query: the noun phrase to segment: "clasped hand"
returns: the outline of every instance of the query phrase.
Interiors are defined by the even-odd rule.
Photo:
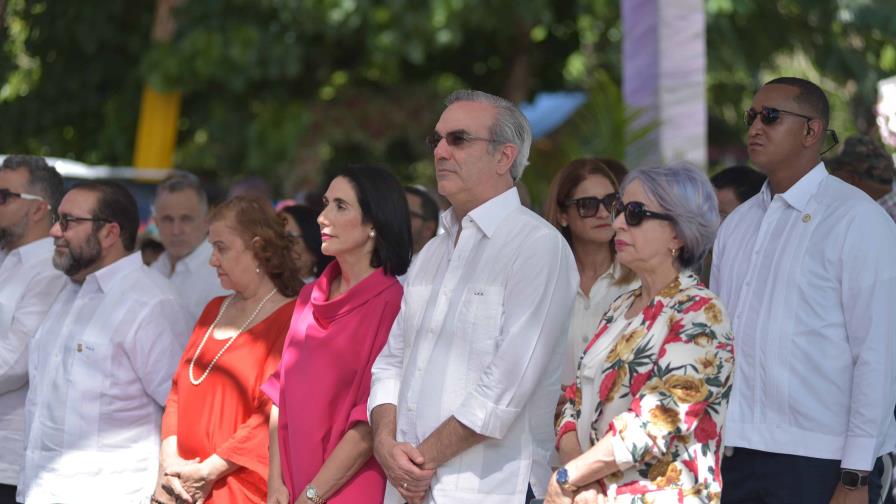
[[[165,468],[162,483],[162,489],[170,496],[174,497],[177,504],[203,504],[211,490],[214,482],[203,465],[198,458],[191,460],[183,460]]]
[[[389,481],[398,491],[401,496],[410,504],[422,504],[426,495],[430,488],[432,479],[436,470],[423,469],[424,458],[417,448],[408,443],[399,443],[393,440],[379,442],[375,442],[374,451],[375,456],[382,467]]]

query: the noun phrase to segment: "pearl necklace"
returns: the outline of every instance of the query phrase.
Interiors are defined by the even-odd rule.
[[[277,291],[276,287],[263,299],[249,318],[240,328],[238,332],[232,336],[222,349],[217,354],[199,379],[194,378],[194,366],[201,350],[228,307],[235,294],[226,299],[217,316],[206,332],[190,363],[189,370],[189,376],[190,380],[193,385],[198,385],[203,382],[214,366],[217,361],[241,333],[245,330],[258,314],[264,305]]]

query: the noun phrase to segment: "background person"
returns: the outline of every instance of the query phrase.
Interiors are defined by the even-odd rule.
[[[198,320],[175,373],[162,422],[159,484],[154,496],[157,501],[170,502],[175,498],[211,504],[263,503],[266,499],[268,468],[267,436],[271,403],[259,387],[277,367],[292,314],[295,296],[302,285],[290,252],[290,243],[281,220],[266,202],[247,197],[237,197],[215,208],[209,216],[209,238],[213,251],[210,263],[217,271],[223,288],[234,292],[231,296],[214,298]]]
[[[604,495],[613,503],[658,502],[679,502],[682,494],[701,502],[718,502],[722,482],[717,469],[721,455],[721,432],[731,383],[733,351],[731,327],[716,296],[701,284],[692,269],[698,266],[712,243],[719,220],[716,199],[706,176],[691,166],[672,166],[634,170],[622,183],[623,196],[614,207],[617,259],[639,275],[642,287],[618,297],[600,323],[579,364],[576,383],[566,389],[567,402],[557,429],[559,455],[564,467],[558,470],[548,489],[546,504],[571,504],[578,494]]]
[[[425,188],[418,186],[405,186],[404,190],[408,205],[411,222],[411,231],[413,239],[413,253],[415,257],[418,254],[425,244],[437,234],[438,228],[439,207],[432,195]]]
[[[896,192],[893,187],[894,173],[894,163],[893,156],[886,152],[883,146],[867,135],[855,135],[846,139],[840,154],[828,162],[830,173],[835,176],[861,190],[874,200],[896,221]]]
[[[169,279],[193,322],[197,319],[207,304],[213,297],[228,294],[221,287],[214,270],[208,263],[213,248],[206,240],[208,229],[208,203],[206,194],[197,177],[185,172],[176,172],[165,179],[157,186],[153,209],[153,218],[157,226],[164,251],[150,266]]]
[[[372,455],[373,439],[366,412],[373,363],[383,346],[401,303],[402,289],[396,278],[407,270],[411,255],[410,222],[405,198],[399,181],[388,170],[372,166],[354,166],[346,169],[333,179],[323,198],[325,207],[318,217],[324,253],[335,258],[317,280],[303,288],[297,301],[280,368],[264,385],[264,390],[276,405],[271,416],[269,504],[348,504],[381,503],[385,485],[385,475]]]
[[[311,283],[317,278],[333,258],[326,255],[321,251],[322,242],[320,228],[317,222],[317,214],[309,207],[302,205],[292,205],[282,208],[279,212],[286,220],[286,226],[287,234],[296,240],[293,246],[294,260],[298,263],[301,277],[305,284]]]
[[[603,163],[593,158],[584,158],[572,161],[556,174],[550,185],[544,211],[545,218],[559,230],[572,249],[580,279],[566,344],[567,356],[560,382],[565,385],[573,383],[579,356],[593,336],[597,326],[612,301],[621,294],[636,288],[641,284],[633,272],[615,260],[616,254],[612,239],[615,235],[610,210],[613,204],[619,197],[617,179]]]
[[[738,165],[726,168],[713,175],[710,180],[715,190],[718,202],[720,215],[723,221],[738,206],[757,194],[761,189],[766,180],[765,175],[748,166]]]

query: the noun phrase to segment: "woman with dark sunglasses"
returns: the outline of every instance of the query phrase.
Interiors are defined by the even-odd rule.
[[[557,228],[566,239],[574,254],[580,278],[580,283],[575,302],[566,346],[567,356],[561,380],[563,384],[573,383],[578,359],[588,342],[593,337],[595,328],[612,301],[621,294],[638,287],[639,282],[634,272],[616,262],[613,241],[615,232],[612,228],[611,207],[618,197],[618,178],[606,164],[595,158],[574,159],[558,172],[552,180],[544,212],[547,220]],[[620,178],[625,175],[625,168],[619,162],[622,171],[618,174]]]
[[[712,245],[719,222],[716,196],[704,173],[686,165],[639,169],[627,175],[621,186],[622,197],[611,204],[617,260],[637,274],[642,286],[619,297],[611,304],[578,362],[576,383],[565,388],[566,403],[557,426],[557,445],[561,466],[549,485],[545,504],[571,504],[578,495],[605,496],[612,502],[679,502],[681,495],[691,496],[695,502],[717,502],[722,490],[719,466],[721,454],[720,433],[731,389],[733,348],[730,324],[720,302],[692,273]]]

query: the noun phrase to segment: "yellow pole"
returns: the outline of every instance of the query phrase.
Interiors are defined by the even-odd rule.
[[[147,85],[143,90],[138,121],[133,159],[133,166],[137,168],[172,168],[173,158],[176,142],[181,103],[181,92],[160,93]],[[154,23],[151,37],[154,42],[163,43],[169,42],[174,35],[175,25],[172,10],[184,0],[157,0]]]
[[[180,92],[160,93],[148,86],[144,86],[141,102],[140,115],[138,120],[136,141],[133,159],[133,166],[139,168],[172,168],[174,150],[176,145],[177,133],[177,125],[180,113],[181,97]]]

